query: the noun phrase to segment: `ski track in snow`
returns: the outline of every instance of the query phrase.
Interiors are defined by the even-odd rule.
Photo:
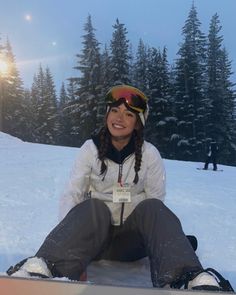
[[[58,200],[68,179],[76,154],[80,152],[78,148],[72,148],[38,144],[26,143],[9,135],[0,132],[0,257],[0,274],[5,274],[6,269],[20,260],[33,255],[51,229],[57,224]],[[204,163],[198,163],[168,160],[164,160],[167,173],[167,192],[166,203],[177,215],[181,221],[185,234],[196,234],[199,242],[197,254],[204,267],[213,267],[229,280],[236,290],[236,216],[235,212],[236,206],[236,188],[235,184],[236,168],[227,166],[219,165],[223,172],[205,171],[197,170],[196,167],[202,167]],[[97,283],[127,286],[151,286],[148,258],[132,263],[125,263],[105,261],[93,262],[88,268],[88,280]]]

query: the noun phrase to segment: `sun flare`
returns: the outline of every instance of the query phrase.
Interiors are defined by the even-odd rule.
[[[30,14],[26,14],[24,18],[25,18],[25,20],[29,22],[32,21],[32,16]]]
[[[2,60],[0,60],[0,75],[6,75],[8,71],[8,63],[6,61]]]

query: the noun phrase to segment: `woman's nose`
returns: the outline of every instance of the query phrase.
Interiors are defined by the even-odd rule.
[[[122,120],[123,119],[123,115],[125,115],[121,112],[118,112],[117,115],[117,119]]]

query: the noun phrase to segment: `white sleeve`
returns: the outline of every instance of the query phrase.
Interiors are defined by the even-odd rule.
[[[145,191],[148,198],[156,198],[161,200],[164,201],[166,193],[166,175],[163,161],[158,150],[153,146],[151,146],[151,147],[148,151],[148,169],[147,178],[145,182]]]
[[[91,142],[86,141],[82,147],[80,148],[79,152],[72,169],[70,179],[60,199],[59,204],[59,220],[61,221],[72,208],[76,205],[85,200],[85,196],[88,192],[89,188],[90,176],[92,167],[93,157],[93,152],[91,149]]]

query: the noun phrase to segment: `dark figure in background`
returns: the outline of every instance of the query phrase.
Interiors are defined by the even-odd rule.
[[[207,157],[205,162],[204,169],[205,170],[209,169],[208,168],[209,163],[212,163],[213,165],[213,170],[216,171],[217,169],[217,159],[218,147],[216,142],[214,141],[212,141],[209,146],[208,149]]]

